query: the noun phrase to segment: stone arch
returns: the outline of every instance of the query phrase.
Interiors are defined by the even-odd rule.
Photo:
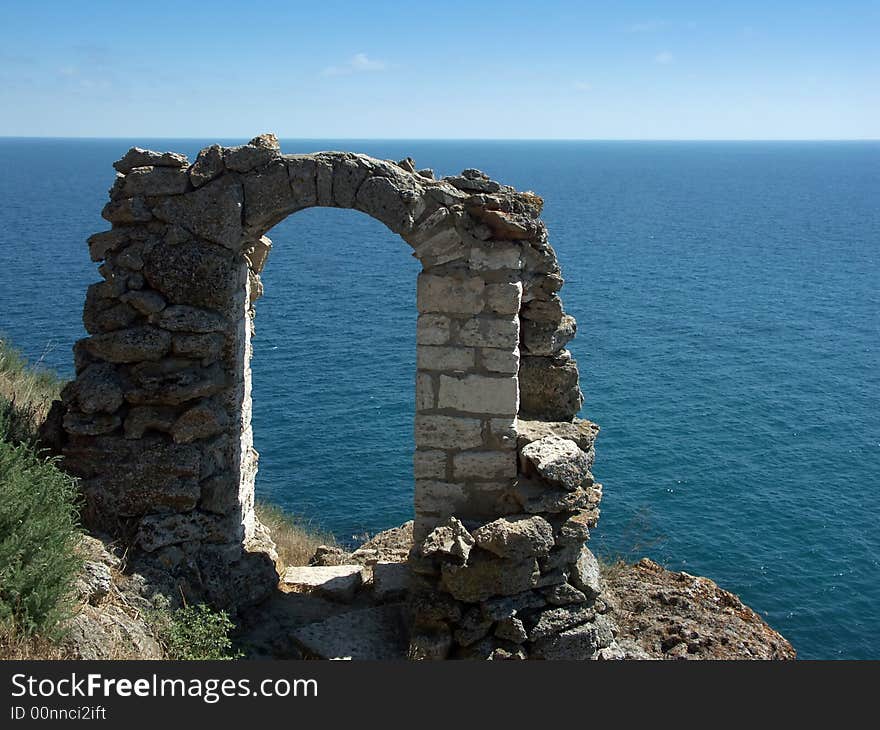
[[[543,200],[531,192],[518,192],[474,170],[438,180],[408,159],[395,163],[348,152],[283,155],[274,135],[263,135],[240,147],[208,146],[191,165],[184,156],[134,148],[113,165],[118,172],[102,215],[113,227],[88,239],[90,252],[104,280],[89,287],[83,315],[89,336],[74,345],[77,378],[64,392],[65,463],[82,478],[87,522],[128,538],[141,554],[193,591],[225,606],[257,601],[277,583],[269,542],[253,516],[255,461],[250,420],[250,360],[256,301],[262,292],[260,274],[272,247],[266,232],[291,213],[312,206],[352,208],[371,216],[405,239],[419,260],[415,439],[414,546],[412,556],[415,654],[439,657],[470,642],[452,638],[476,620],[473,612],[501,596],[516,596],[546,606],[585,602],[598,592],[581,548],[598,515],[599,490],[590,473],[596,426],[574,418],[582,403],[577,367],[564,345],[575,335],[575,320],[564,313],[558,293],[563,281],[540,214]],[[494,643],[523,647],[514,612],[489,623],[510,625]]]

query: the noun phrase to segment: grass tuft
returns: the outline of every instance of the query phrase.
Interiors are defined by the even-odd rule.
[[[268,528],[275,543],[280,562],[285,566],[302,566],[307,565],[319,545],[338,546],[336,539],[332,534],[319,529],[279,507],[265,502],[257,502],[255,509],[258,520]]]

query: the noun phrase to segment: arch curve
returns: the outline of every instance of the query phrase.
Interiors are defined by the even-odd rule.
[[[239,147],[207,146],[191,165],[182,155],[133,148],[113,166],[118,172],[102,215],[113,227],[88,239],[90,253],[104,279],[88,289],[83,319],[90,336],[75,344],[76,380],[63,391],[66,464],[82,478],[88,523],[128,537],[141,554],[217,604],[236,605],[259,600],[277,581],[269,538],[254,519],[253,502],[257,457],[252,441],[250,361],[256,302],[263,290],[260,275],[272,246],[265,233],[291,213],[314,206],[356,209],[382,222],[406,241],[419,261],[415,441],[414,548],[409,566],[419,578],[414,595],[443,595],[466,607],[500,596],[537,595],[545,588],[566,586],[585,597],[575,576],[582,543],[597,518],[600,489],[589,474],[597,426],[575,418],[582,403],[577,367],[564,345],[575,335],[575,319],[564,313],[558,293],[564,281],[540,215],[543,200],[532,192],[519,192],[473,169],[437,180],[429,170],[417,171],[411,159],[394,162],[348,152],[283,154],[275,136],[266,133]],[[420,636],[450,635],[458,619],[435,619],[417,611]],[[420,651],[430,656],[439,646],[426,639]]]

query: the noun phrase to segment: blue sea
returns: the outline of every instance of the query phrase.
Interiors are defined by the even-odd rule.
[[[594,472],[605,485],[602,519],[591,544],[600,553],[632,559],[647,555],[669,567],[708,576],[743,598],[793,643],[802,658],[880,658],[880,143],[642,142],[481,142],[301,140],[282,142],[285,153],[344,148],[394,160],[407,156],[443,175],[474,167],[545,198],[545,217],[565,275],[564,303],[580,325],[571,349],[580,364],[585,401],[582,415],[602,424]],[[373,219],[352,211],[314,209],[297,213],[269,232],[275,244],[264,274],[266,295],[258,304],[254,365],[254,428],[261,462],[257,497],[277,503],[344,539],[397,525],[412,516],[412,440],[416,261],[404,243]],[[99,215],[114,175],[110,164],[132,144],[189,153],[215,140],[1,140],[0,149],[0,328],[30,356],[71,376],[71,344],[84,334],[80,318],[85,287],[99,278],[84,239],[107,226]]]

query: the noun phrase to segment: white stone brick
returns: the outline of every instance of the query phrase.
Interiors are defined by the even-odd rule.
[[[424,273],[419,274],[417,292],[417,306],[419,312],[434,312],[460,314],[475,314],[480,312],[484,309],[483,294],[486,284],[481,277],[467,277],[441,276]]]
[[[417,415],[415,419],[415,442],[417,448],[426,449],[465,449],[479,447],[482,443],[482,425],[479,419],[460,417],[436,415]]]
[[[438,408],[449,408],[464,412],[486,414],[502,414],[515,415],[518,410],[518,383],[516,377],[492,377],[477,375],[469,375],[462,377],[441,375],[438,399]]]
[[[479,271],[507,269],[516,270],[522,268],[522,251],[519,245],[513,244],[486,244],[482,246],[472,248],[469,257],[469,263],[472,269]]]
[[[433,380],[432,376],[426,373],[418,373],[416,379],[416,398],[415,405],[416,411],[422,411],[431,410],[436,407]]]
[[[487,371],[510,374],[516,374],[519,368],[520,356],[519,348],[518,347],[512,351],[505,349],[484,348],[480,350],[481,360],[483,366]]]
[[[512,350],[519,344],[519,317],[498,317],[486,316],[484,317],[475,317],[465,322],[461,327],[458,334],[459,343],[466,346],[508,349]]]
[[[487,285],[485,293],[486,297],[486,310],[493,313],[500,314],[517,314],[521,308],[523,287],[521,282],[514,282],[510,283],[500,283]]]
[[[417,367],[421,370],[456,371],[463,371],[472,370],[475,365],[475,350],[471,348],[419,345],[417,349]]]
[[[517,416],[510,418],[494,418],[489,420],[489,429],[492,436],[502,448],[515,448],[518,434],[517,431]]]
[[[448,343],[450,336],[450,331],[451,321],[449,317],[437,314],[421,314],[418,318],[417,325],[416,342],[420,345],[442,345]]]
[[[485,481],[516,477],[517,472],[517,463],[516,454],[511,451],[465,451],[455,455],[453,461],[454,479],[463,481],[472,479]]]
[[[414,454],[414,474],[416,479],[428,479],[441,480],[445,478],[446,474],[447,455],[445,451],[435,450],[417,450]]]
[[[458,483],[449,483],[444,481],[416,479],[415,483],[414,504],[417,513],[423,512],[447,514],[453,514],[457,508],[466,501],[465,485]]]

